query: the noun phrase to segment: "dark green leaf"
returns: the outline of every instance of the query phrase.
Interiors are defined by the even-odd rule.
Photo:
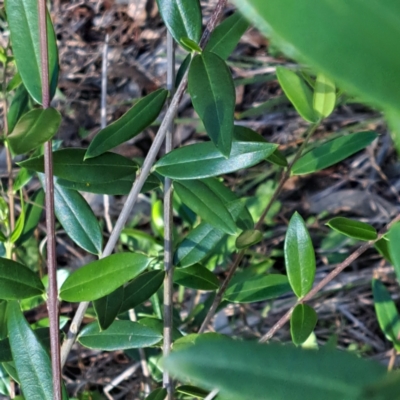
[[[124,289],[124,293],[123,302],[120,309],[120,313],[127,311],[136,307],[142,303],[147,300],[155,293],[156,293],[163,283],[165,272],[161,270],[154,270],[143,273],[131,281]]]
[[[35,335],[21,312],[20,305],[14,301],[9,303],[7,308],[9,337],[11,349],[17,372],[24,396],[30,400],[54,400],[52,381],[51,365],[49,355]]]
[[[219,282],[216,276],[210,271],[206,268],[198,264],[197,264],[184,268],[174,269],[174,282],[179,285],[197,290],[212,291],[219,289]]]
[[[135,173],[138,165],[129,159],[115,153],[105,153],[98,157],[84,161],[85,149],[75,149],[65,149],[59,150],[53,153],[53,171],[55,176],[71,181],[83,183],[88,185],[93,184],[99,184],[107,182],[112,182]],[[20,166],[26,168],[39,172],[44,172],[44,156],[39,156],[19,163]]]
[[[61,116],[59,112],[53,108],[49,108],[45,109],[35,109],[22,116],[11,133],[7,138],[9,144],[12,150],[16,154],[23,154],[35,149],[53,137],[58,131],[61,121]]]
[[[8,125],[8,129],[11,134],[14,128],[18,121],[25,111],[28,105],[29,95],[24,85],[20,85],[16,91],[11,101],[7,115]]]
[[[155,330],[138,323],[124,320],[116,320],[106,331],[100,331],[97,323],[92,323],[86,326],[81,332],[78,337],[78,341],[84,346],[89,348],[110,351],[147,347],[157,343],[162,339],[162,336]]]
[[[389,241],[389,245],[388,243],[390,257],[391,257],[396,274],[398,280],[400,281],[400,246],[398,245],[400,242],[400,221],[391,226],[387,235]]]
[[[185,180],[187,181],[174,182],[174,188],[182,201],[184,203],[207,222],[213,225],[227,234],[235,234],[237,229],[233,219],[225,204],[205,183],[198,180]]]
[[[374,246],[381,256],[385,258],[390,264],[393,264],[393,262],[390,255],[389,248],[389,241],[384,237],[374,243]]]
[[[211,253],[226,235],[221,231],[215,228],[211,225],[205,222],[202,222],[187,235],[185,239],[181,242],[176,251],[174,257],[174,264],[179,267],[187,267],[201,261]]]
[[[8,335],[7,330],[6,312],[7,306],[7,302],[2,300],[0,300],[0,339],[2,339],[6,337]]]
[[[190,2],[183,0],[157,0],[158,7],[161,15],[167,28],[178,44],[181,44],[181,38],[186,37],[191,39],[196,42],[199,42],[202,28],[202,20],[201,9],[199,0],[191,0]]]
[[[327,142],[313,149],[305,154],[293,165],[292,172],[295,175],[306,174],[321,170],[337,163],[343,160],[368,146],[372,141],[378,137],[377,133],[373,132],[361,132],[353,134],[340,137]]]
[[[206,397],[209,393],[209,392],[200,388],[194,386],[188,385],[182,385],[176,388],[176,392],[182,394],[201,399]]]
[[[360,397],[360,399],[367,400],[393,400],[398,398],[400,387],[400,379],[399,372],[395,371],[388,374],[382,379],[369,385],[365,388],[363,393]]]
[[[260,242],[261,241],[263,236],[261,232],[257,230],[247,230],[243,232],[237,237],[235,244],[237,249],[245,249],[251,246]]]
[[[190,66],[188,78],[188,88],[192,101],[194,107],[204,125],[208,135],[218,149],[225,157],[229,157],[231,152],[234,120],[235,98],[235,90],[232,76],[225,62],[214,53],[204,51],[201,55],[194,56]]]
[[[172,352],[163,362],[164,367],[174,376],[183,380],[190,380],[194,384],[209,389],[220,389],[220,395],[231,400],[256,399],[285,400],[320,400],[322,392],[324,400],[353,399],[358,399],[363,387],[385,376],[386,372],[384,367],[378,363],[361,359],[347,352],[339,351],[313,351],[276,344],[264,345],[252,342],[225,340],[202,342],[180,351]]]
[[[137,103],[126,113],[122,117],[99,132],[92,141],[85,155],[85,160],[98,156],[115,147],[131,139],[140,133],[156,119],[162,108],[168,95],[168,91],[164,89],[160,89],[143,98]]]
[[[342,217],[335,217],[327,222],[326,225],[327,225],[334,230],[347,236],[352,238],[366,241],[373,240],[377,239],[377,233],[375,229],[370,225],[366,223],[361,222]]]
[[[93,301],[93,306],[98,320],[99,326],[101,331],[105,330],[113,323],[119,312],[123,301],[124,295],[124,288],[121,286],[114,291],[108,295],[97,300]]]
[[[13,52],[19,73],[25,86],[32,97],[37,103],[42,104],[41,63],[39,25],[38,7],[36,1],[28,0],[6,0],[5,5],[10,33]],[[54,29],[49,15],[47,13],[47,32],[49,63],[50,83],[51,97],[54,95],[58,79],[58,56],[56,40]]]
[[[240,39],[250,25],[241,14],[236,12],[227,18],[214,29],[206,46],[205,50],[216,54],[224,60],[226,60],[236,47]]]
[[[387,339],[393,343],[398,352],[400,349],[400,318],[395,304],[386,288],[381,281],[374,279],[372,281],[372,287],[375,311],[376,313],[380,328],[385,335]]]
[[[64,300],[72,302],[89,301],[96,300],[109,294],[129,280],[134,278],[148,266],[150,259],[143,255],[132,253],[118,253],[90,263],[71,274],[65,281],[60,290],[60,297]]]
[[[227,336],[219,333],[213,332],[207,332],[199,334],[195,333],[188,334],[175,340],[173,344],[173,350],[176,351],[192,346],[194,344],[206,341],[214,341],[228,338]]]
[[[229,285],[224,295],[224,299],[231,302],[240,303],[248,303],[261,301],[276,298],[290,291],[290,286],[286,276],[277,274],[272,274],[264,276],[258,275],[249,277],[245,276],[241,279],[233,280]]]
[[[167,394],[167,390],[164,388],[158,388],[153,391],[147,396],[145,400],[163,400],[166,398]]]
[[[300,75],[293,71],[283,67],[277,67],[276,73],[280,84],[284,92],[302,118],[311,123],[318,121],[318,117],[313,107],[313,95],[311,89]]]
[[[206,142],[185,146],[175,150],[162,157],[155,165],[156,171],[162,175],[175,179],[198,179],[211,177],[229,173],[242,169],[248,168],[253,166],[264,160],[276,150],[277,145],[268,143],[254,142],[232,142],[232,149],[229,159],[224,158],[215,146],[210,142]]]
[[[188,54],[180,66],[176,75],[175,84],[175,88],[177,88],[180,84],[185,74],[188,69],[192,59],[192,54]]]
[[[319,117],[321,119],[328,117],[333,111],[335,107],[336,103],[336,88],[333,82],[323,74],[319,73],[317,76],[314,89],[313,106],[315,112]]]
[[[157,318],[152,317],[149,317],[145,318],[141,318],[138,322],[142,325],[152,329],[157,332],[162,336],[164,327],[164,324],[162,320]],[[173,341],[175,341],[180,338],[182,337],[182,335],[179,330],[175,327],[172,330],[172,337]]]
[[[0,362],[8,362],[13,361],[12,356],[9,340],[10,339],[7,338],[0,340]]]
[[[293,291],[298,298],[305,296],[311,289],[314,281],[316,266],[315,255],[311,239],[303,219],[296,211],[292,217],[289,224],[285,239],[284,248],[285,261],[288,278]]]
[[[37,274],[20,263],[4,258],[0,258],[0,299],[12,300],[23,299],[43,294],[45,289]]]
[[[314,309],[306,304],[298,304],[294,309],[291,316],[290,323],[290,329],[293,343],[297,345],[303,344],[308,338],[313,331],[317,322],[318,317]]]

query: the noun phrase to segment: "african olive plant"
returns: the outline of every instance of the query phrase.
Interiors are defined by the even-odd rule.
[[[383,110],[394,128],[398,125],[400,92],[398,40],[400,36],[400,5],[353,1],[303,0],[236,0],[239,10],[221,21],[227,1],[220,0],[203,31],[200,1],[158,0],[159,11],[168,30],[168,58],[173,61],[173,40],[188,53],[175,77],[171,68],[167,87],[144,96],[118,120],[101,130],[87,148],[66,148],[58,141],[52,141],[60,126],[61,114],[49,104],[56,91],[59,67],[55,34],[43,0],[6,0],[5,11],[10,33],[9,46],[0,53],[3,70],[4,129],[3,140],[8,158],[8,182],[4,182],[0,206],[2,254],[0,261],[0,392],[11,396],[11,381],[19,384],[21,396],[29,400],[69,399],[60,373],[74,342],[93,350],[133,352],[137,348],[150,364],[155,389],[146,399],[183,398],[256,399],[390,399],[398,397],[399,378],[382,366],[326,346],[319,350],[305,350],[304,343],[312,339],[318,316],[307,301],[372,245],[393,265],[400,277],[400,225],[394,220],[389,231],[378,232],[370,224],[342,217],[333,218],[326,224],[333,230],[364,243],[320,282],[314,284],[317,261],[306,222],[297,211],[290,217],[284,242],[285,273],[272,270],[268,256],[254,255],[253,247],[266,237],[265,224],[286,181],[293,175],[306,175],[327,168],[364,149],[379,137],[376,132],[335,133],[324,142],[313,141],[313,135],[325,118],[329,117],[346,94]],[[251,20],[285,55],[302,63],[290,69],[281,66],[275,70],[279,85],[299,115],[309,124],[294,154],[284,154],[257,132],[235,123],[235,84],[226,61],[249,26]],[[259,340],[266,343],[289,319],[292,345],[264,344],[240,340],[209,332],[214,314],[229,305],[273,300],[290,292],[295,300],[289,311]],[[231,190],[224,181],[225,175],[249,169],[260,163],[276,177],[270,196],[256,198],[257,205]],[[174,120],[180,100],[187,89],[208,139],[175,149],[170,148]],[[127,196],[126,203],[104,247],[101,224],[80,192]],[[372,286],[378,323],[396,351],[400,348],[400,323],[396,307],[383,283],[374,279]],[[74,271],[56,270],[55,231],[56,224],[82,249],[98,258]],[[115,147],[132,139],[155,121],[165,106],[166,112],[152,146],[142,164],[113,152]],[[152,206],[154,236],[125,225],[141,191],[155,198],[164,191],[164,214],[159,199]],[[46,215],[46,237],[47,269],[25,261],[22,250],[33,243],[45,203]],[[186,287],[202,293],[202,300],[184,319],[179,312]],[[50,319],[29,324],[22,313],[47,301]],[[77,304],[75,316],[62,333],[66,318],[58,313],[58,301]],[[38,179],[42,188],[33,193],[25,191],[32,179]],[[155,161],[166,136],[168,153]],[[178,230],[172,224],[172,212],[179,218],[183,229]],[[90,316],[93,322],[82,327],[83,316]],[[227,270],[221,282],[215,271]],[[14,177],[13,161],[18,171]]]

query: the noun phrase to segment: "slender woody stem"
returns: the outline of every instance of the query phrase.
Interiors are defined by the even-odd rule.
[[[61,377],[60,348],[59,337],[59,310],[58,297],[55,236],[54,203],[54,189],[52,159],[52,144],[49,140],[44,147],[45,184],[46,188],[45,204],[46,216],[47,242],[47,260],[49,284],[47,303],[50,323],[50,339],[54,400],[62,400]],[[38,0],[40,39],[41,67],[42,95],[42,105],[44,109],[48,108],[50,104],[49,71],[48,63],[47,30],[46,14],[47,12],[45,0]]]

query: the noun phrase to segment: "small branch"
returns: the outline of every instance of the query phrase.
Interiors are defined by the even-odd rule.
[[[263,343],[271,339],[279,329],[281,329],[283,326],[290,318],[294,308],[298,305],[303,303],[311,299],[322,289],[335,278],[347,267],[359,257],[384,235],[391,225],[399,221],[400,221],[400,214],[386,226],[379,234],[376,240],[365,242],[342,262],[336,266],[334,270],[330,273],[323,279],[306,295],[301,299],[298,300],[295,305],[288,310],[280,319],[259,341],[259,342]]]
[[[163,320],[164,324],[163,335],[163,355],[166,356],[170,353],[172,342],[173,318],[173,191],[171,179],[165,177],[164,186],[164,267],[166,275],[164,281],[164,313]],[[175,51],[173,38],[169,31],[167,33],[167,88],[172,94],[174,89],[175,73]],[[167,400],[173,400],[173,394],[174,390],[171,377],[165,369],[163,375],[163,386],[167,391]],[[166,153],[170,152],[173,147],[173,134],[174,126],[173,119],[167,130],[165,145],[165,149]]]
[[[61,377],[60,348],[59,337],[59,314],[56,259],[54,205],[54,189],[53,176],[52,153],[52,143],[49,141],[45,143],[44,157],[46,189],[45,202],[46,215],[47,241],[47,259],[49,284],[48,295],[48,306],[50,325],[51,362],[52,366],[54,400],[62,400]],[[40,43],[41,63],[42,97],[42,103],[44,110],[50,106],[50,99],[49,76],[47,39],[46,4],[46,0],[38,0],[39,14]]]
[[[106,257],[111,254],[119,239],[122,230],[129,217],[144,184],[149,174],[169,128],[173,121],[179,105],[187,86],[187,71],[172,99],[172,100],[156,136],[140,170],[112,232],[101,257]],[[61,349],[61,357],[64,365],[75,339],[84,315],[89,303],[81,303],[75,316],[71,324],[74,328],[68,332],[66,340]],[[209,36],[222,16],[227,0],[219,0],[204,34],[201,42],[203,47],[208,43]]]
[[[255,225],[255,229],[260,229],[264,222],[266,216],[281,192],[282,188],[290,177],[292,167],[297,160],[298,160],[312,135],[321,123],[319,122],[309,126],[306,132],[306,136],[302,144],[297,151],[293,159],[289,164],[286,170],[283,172],[279,183],[268,203],[258,221]],[[230,267],[226,276],[216,295],[212,304],[200,328],[198,333],[203,333],[206,329],[215,313],[232,278],[244,257],[246,249],[242,249],[237,255],[233,263]]]

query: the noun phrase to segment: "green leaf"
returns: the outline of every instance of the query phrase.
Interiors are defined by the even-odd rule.
[[[199,334],[195,333],[191,333],[181,337],[174,341],[172,349],[176,351],[192,346],[194,344],[206,341],[206,342],[211,341],[216,341],[225,339],[229,336],[214,332],[207,332]]]
[[[124,320],[116,320],[106,331],[100,331],[97,323],[92,323],[83,328],[78,337],[78,342],[84,346],[89,348],[110,351],[147,347],[156,344],[162,339],[162,335],[153,329],[138,323]]]
[[[313,107],[316,113],[320,119],[327,118],[333,111],[335,107],[336,103],[336,88],[334,83],[327,77],[323,74],[319,73],[316,78],[314,90],[313,103]]]
[[[231,215],[223,201],[203,182],[198,180],[188,180],[184,181],[174,181],[174,188],[182,201],[204,220],[209,223],[228,234],[235,234],[237,229],[234,221]]]
[[[98,320],[99,326],[101,331],[105,330],[113,323],[119,312],[123,301],[124,295],[124,288],[121,286],[114,291],[108,295],[101,298],[93,302],[93,306]]]
[[[149,299],[152,295],[156,293],[163,283],[165,275],[165,272],[161,270],[154,270],[143,273],[134,279],[124,287],[124,295],[122,304],[120,310],[120,314],[134,308],[141,304],[145,301]]]
[[[98,156],[115,147],[131,139],[139,134],[155,120],[161,111],[167,97],[168,91],[164,89],[159,89],[143,98],[138,102],[126,113],[122,117],[99,132],[91,142],[85,154],[85,160]]]
[[[208,135],[218,149],[225,157],[229,157],[231,152],[234,121],[235,99],[236,97],[234,85],[231,73],[225,62],[215,54],[210,52],[205,51],[200,55],[195,56],[192,61],[190,66],[188,78],[188,89],[195,109],[203,123]]]
[[[263,345],[253,342],[226,340],[202,342],[188,348],[171,353],[163,362],[164,368],[177,378],[191,382],[206,389],[218,389],[221,396],[231,400],[256,399],[287,400],[320,400],[322,392],[324,400],[351,399],[358,399],[363,387],[385,376],[386,372],[385,368],[378,363],[361,359],[347,352],[339,351],[313,351],[276,344]]]
[[[188,69],[192,59],[192,54],[188,54],[184,60],[181,64],[176,75],[175,82],[175,88],[177,88],[180,84],[187,70]]]
[[[227,18],[214,29],[206,46],[205,50],[216,54],[224,60],[226,60],[236,47],[240,39],[248,28],[249,24],[246,20],[240,13],[236,12]]]
[[[145,318],[141,318],[138,322],[142,325],[152,329],[157,332],[158,332],[160,336],[162,336],[164,327],[163,321],[160,319],[152,317],[147,317]],[[182,335],[179,330],[175,327],[172,330],[172,338],[173,342],[182,337]]]
[[[376,132],[361,132],[340,137],[329,141],[311,150],[305,154],[293,165],[292,172],[295,175],[307,174],[324,169],[341,161],[363,149],[379,136]]]
[[[0,258],[0,299],[13,300],[23,299],[43,294],[45,292],[45,288],[36,273],[19,263],[5,258]]]
[[[202,50],[200,46],[194,41],[189,38],[185,37],[184,37],[180,39],[180,43],[182,44],[184,48],[188,49],[193,52],[203,53],[202,52]]]
[[[315,255],[311,239],[303,219],[296,211],[290,220],[284,243],[284,252],[286,268],[289,281],[293,291],[298,298],[305,296],[311,289],[314,281],[316,266]]]
[[[271,274],[264,276],[258,275],[249,277],[247,276],[239,277],[231,281],[224,295],[225,300],[236,303],[248,303],[262,301],[276,298],[286,293],[290,292],[290,287],[286,276],[278,274]]]
[[[48,354],[31,329],[24,317],[18,303],[14,301],[9,303],[7,308],[9,337],[11,349],[17,372],[24,396],[30,400],[54,400],[52,381],[52,376],[50,359]]]
[[[0,339],[2,339],[6,337],[8,335],[7,330],[6,312],[7,306],[7,302],[3,300],[0,300]]]
[[[9,134],[13,131],[15,126],[25,111],[28,105],[29,99],[29,95],[24,85],[20,85],[17,89],[11,101],[7,115],[8,126]]]
[[[33,0],[7,0],[5,4],[7,19],[10,31],[12,47],[18,71],[26,88],[34,100],[40,104],[42,103],[41,64],[39,19],[37,2]],[[56,38],[53,26],[50,17],[47,12],[47,34],[49,61],[50,87],[51,97],[54,95],[57,85],[59,69],[58,64],[58,56]]]
[[[32,110],[21,117],[12,132],[7,138],[8,141],[12,150],[16,154],[23,154],[35,149],[53,137],[57,132],[61,123],[61,115],[55,108],[49,108],[45,109],[36,109]]]
[[[372,288],[375,310],[380,327],[387,339],[393,343],[397,351],[400,351],[400,318],[395,304],[386,288],[381,281],[374,279],[372,281]]]
[[[22,191],[20,191],[21,212],[15,224],[15,227],[13,231],[10,236],[10,243],[14,243],[18,240],[22,233],[24,228],[25,222],[25,208]]]
[[[377,233],[375,229],[370,225],[366,223],[361,222],[342,217],[334,217],[325,224],[334,230],[347,236],[352,238],[366,241],[375,240],[377,237]]]
[[[30,171],[24,168],[20,168],[16,177],[15,178],[13,186],[13,192],[15,193],[21,189],[30,182],[33,177],[36,174],[32,171]]]
[[[202,222],[187,235],[185,239],[181,242],[176,251],[174,257],[174,264],[178,267],[188,267],[201,261],[212,252],[226,235],[225,233],[215,228],[211,225],[205,222]]]
[[[84,161],[85,149],[79,149],[65,149],[59,150],[53,153],[53,171],[55,176],[68,180],[88,184],[99,184],[108,182],[112,182],[135,173],[137,169],[137,164],[129,159],[115,153],[105,153],[98,157]],[[20,166],[26,168],[39,172],[44,172],[44,156],[39,156],[19,163]]]
[[[157,0],[158,8],[166,26],[171,34],[178,44],[181,44],[180,39],[186,37],[198,43],[200,39],[202,27],[202,17],[200,4],[200,0],[191,0],[190,2],[183,0]]]
[[[258,243],[262,240],[263,236],[261,232],[257,230],[246,230],[239,235],[236,240],[235,245],[237,249],[245,249],[254,245]]]
[[[277,145],[268,143],[254,142],[234,142],[232,144],[232,149],[228,159],[222,156],[216,147],[211,142],[199,143],[182,147],[178,149],[174,150],[163,157],[155,164],[155,170],[162,175],[170,178],[183,180],[188,179],[199,179],[222,175],[251,167],[264,160],[276,150]]]
[[[0,362],[9,362],[13,361],[12,356],[9,340],[10,339],[7,338],[0,340]]]
[[[200,388],[190,385],[182,385],[176,388],[176,392],[182,394],[197,398],[203,399],[204,398],[209,394],[209,391],[204,390]]]
[[[309,122],[313,123],[317,121],[318,117],[315,112],[313,106],[313,95],[311,90],[302,77],[293,71],[283,67],[277,67],[276,72],[278,80],[284,92],[302,118]]]
[[[167,390],[164,388],[158,388],[153,391],[147,396],[145,400],[163,400],[166,398],[167,394]]]
[[[197,290],[212,291],[219,289],[219,281],[217,277],[210,271],[206,268],[198,264],[197,264],[184,268],[174,269],[174,282],[179,285]]]
[[[314,309],[306,304],[298,304],[294,309],[291,316],[290,321],[290,328],[292,340],[295,345],[300,345],[304,343],[308,338],[313,331],[316,325],[318,317]]]
[[[397,1],[377,2],[333,2],[329,0],[314,1],[276,0],[265,2],[265,0],[235,0],[234,2],[248,19],[255,22],[258,28],[269,37],[291,58],[298,60],[325,74],[336,82],[343,89],[385,109],[397,110],[400,102],[400,81],[398,71],[400,56],[396,50],[400,35],[400,5]]]
[[[375,242],[374,245],[375,248],[381,256],[387,260],[390,264],[394,264],[393,263],[389,250],[389,241],[384,237],[382,237],[382,238]]]
[[[65,281],[60,290],[60,298],[67,301],[74,302],[89,301],[96,300],[109,294],[125,283],[139,274],[146,269],[151,260],[144,255],[132,253],[118,253],[90,263],[73,272]]]
[[[391,257],[397,278],[400,282],[400,248],[398,244],[399,242],[400,244],[400,222],[398,222],[391,226],[387,235],[387,236],[389,240],[389,245],[388,243],[390,257]]]

